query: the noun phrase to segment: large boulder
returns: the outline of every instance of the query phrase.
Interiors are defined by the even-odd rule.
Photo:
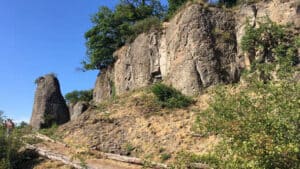
[[[89,103],[84,101],[80,101],[76,103],[72,103],[68,105],[70,114],[71,121],[75,120],[76,119],[83,113],[88,109],[89,105]]]
[[[54,123],[59,125],[68,122],[70,119],[69,111],[63,96],[62,96],[58,79],[54,76],[54,75],[50,74],[37,78],[39,79],[36,79],[37,88],[35,94],[34,103],[30,124],[34,129],[46,128],[51,126]]]

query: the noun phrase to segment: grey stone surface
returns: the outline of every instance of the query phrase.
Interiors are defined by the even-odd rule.
[[[68,108],[64,99],[61,93],[58,79],[53,75],[49,74],[51,75],[46,75],[38,78],[36,81],[37,86],[35,94],[33,109],[30,124],[34,129],[37,129],[49,127],[54,123],[59,124],[57,125],[62,124],[68,122],[70,119]]]
[[[82,101],[80,101],[74,104],[70,104],[69,107],[70,116],[71,120],[75,120],[76,119],[83,113],[88,109],[89,105],[89,103]]]
[[[225,10],[221,8],[207,8],[200,4],[190,4],[184,9],[174,16],[168,23],[164,23],[162,30],[141,34],[131,43],[124,46],[118,50],[114,54],[116,61],[114,65],[106,70],[102,70],[102,74],[98,76],[94,92],[94,102],[100,102],[111,97],[113,88],[117,95],[152,84],[157,81],[161,80],[165,83],[174,87],[185,94],[190,95],[199,94],[205,88],[221,83],[231,83],[239,80],[241,70],[250,65],[249,56],[245,55],[240,49],[241,38],[244,34],[245,24],[247,17],[254,27],[257,21],[264,16],[269,16],[270,19],[280,24],[293,23],[296,28],[299,27],[299,4],[297,5],[296,0],[275,0],[273,1],[260,2],[255,5],[243,5],[237,10]]]

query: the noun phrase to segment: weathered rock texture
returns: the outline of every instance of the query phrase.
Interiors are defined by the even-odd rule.
[[[113,71],[112,67],[108,67],[107,69],[102,69],[100,73],[98,74],[94,90],[93,91],[93,101],[97,103],[102,101],[105,99],[109,98],[113,95],[114,79],[113,80],[114,74],[113,76]]]
[[[226,83],[238,80],[238,70],[235,61],[237,50],[237,45],[235,39],[235,20],[233,12],[227,12],[220,8],[208,9],[199,4],[191,4],[184,10],[180,12],[168,23],[164,24],[163,31],[156,31],[139,35],[133,43],[124,46],[115,53],[116,61],[113,67],[101,72],[97,80],[94,92],[94,101],[99,102],[110,97],[114,88],[117,95],[148,85],[161,80],[188,95],[192,95],[200,93],[202,89],[219,83]]]
[[[273,1],[260,2],[254,5],[247,5],[241,6],[239,10],[233,11],[225,10],[221,8],[209,8],[205,7],[200,4],[189,4],[185,9],[181,11],[167,23],[164,23],[163,30],[149,33],[145,33],[138,36],[133,43],[124,46],[114,53],[116,60],[114,65],[106,70],[102,70],[100,76],[98,76],[94,92],[94,101],[99,102],[108,98],[114,93],[119,95],[125,92],[146,86],[156,81],[161,80],[165,83],[171,85],[185,94],[190,95],[201,93],[202,89],[217,84],[234,82],[239,80],[240,70],[246,67],[247,63],[247,59],[240,49],[239,45],[244,32],[247,17],[254,26],[257,21],[264,16],[269,16],[271,20],[281,24],[293,23],[296,28],[300,26],[299,19],[299,5],[296,0],[275,0]]]
[[[242,68],[249,67],[251,63],[247,55],[244,55],[239,45],[240,45],[241,40],[245,33],[245,29],[247,18],[253,27],[258,26],[257,22],[263,21],[268,16],[272,21],[282,25],[290,24],[295,30],[300,29],[300,5],[299,0],[273,0],[271,1],[262,1],[252,5],[243,5],[239,7],[241,8],[237,11],[236,28],[236,32],[238,47],[238,55],[240,59],[241,66]]]
[[[89,103],[84,101],[79,101],[79,102],[71,104],[68,104],[70,115],[70,119],[73,120],[77,119],[78,117],[88,109],[89,105]]]
[[[42,77],[40,77],[36,80],[37,86],[37,88],[35,94],[34,104],[30,124],[33,128],[38,129],[48,127],[52,124],[54,123],[58,124],[62,124],[68,122],[70,119],[68,108],[62,95],[60,89],[60,87],[58,79],[53,75],[46,75]]]

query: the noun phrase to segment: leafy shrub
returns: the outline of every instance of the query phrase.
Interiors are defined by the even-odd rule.
[[[163,107],[174,108],[181,108],[189,106],[193,101],[192,100],[192,99],[182,94],[182,93],[175,89],[166,85],[160,83],[156,83],[151,89],[151,90],[154,94],[156,96],[157,100]]]
[[[3,116],[3,112],[0,111],[0,123],[1,121],[0,128],[0,168],[3,169],[15,169],[22,168],[23,163],[26,159],[24,155],[20,150],[23,145],[22,138],[23,135],[28,133],[29,132],[28,128],[24,127],[25,128],[19,127],[15,128],[8,137],[6,134],[6,129],[2,124],[4,118]]]
[[[221,134],[226,140],[224,144],[219,148],[217,155],[220,162],[219,167],[224,168],[247,168],[247,166],[251,166],[250,168],[299,168],[300,164],[299,153],[300,141],[299,130],[300,112],[299,114],[300,107],[299,103],[300,97],[300,84],[295,82],[282,82],[275,84],[270,83],[266,84],[257,81],[252,83],[246,88],[236,94],[232,94],[222,88],[217,91],[213,101],[210,105],[209,109],[198,116],[196,123],[198,127],[198,133],[205,134]]]
[[[61,137],[62,136],[58,135],[57,131],[58,127],[57,124],[53,123],[55,124],[51,124],[53,125],[49,127],[51,128],[44,128],[39,130],[39,134],[40,133],[49,137],[55,140],[59,140]]]
[[[169,7],[168,10],[168,16],[166,17],[170,18],[173,14],[174,15],[175,12],[184,4],[188,1],[190,0],[168,0]]]
[[[66,101],[69,103],[76,103],[80,101],[84,101],[88,102],[88,101],[92,100],[93,96],[93,91],[92,89],[90,90],[86,90],[78,91],[76,90],[66,94],[65,97]]]
[[[294,52],[295,45],[288,31],[277,25],[268,21],[257,28],[248,28],[243,39],[244,49],[249,50],[253,47],[258,47],[271,51],[270,56],[274,56],[274,60],[270,62],[257,62],[252,67],[252,71],[245,75],[244,78],[247,82],[246,86],[221,87],[216,89],[214,97],[207,110],[199,114],[195,123],[194,130],[201,135],[219,134],[225,139],[216,149],[214,153],[203,157],[211,157],[205,159],[212,167],[217,168],[231,169],[240,168],[271,169],[275,168],[288,169],[296,169],[300,167],[300,134],[299,136],[300,127],[299,123],[300,119],[300,83],[295,81],[292,76],[297,70],[293,66],[293,58],[296,54]],[[271,78],[267,82],[261,80],[261,75],[269,75],[274,74],[278,74],[280,78],[275,80]],[[270,38],[271,44],[259,36]],[[249,43],[249,47],[244,44]]]
[[[299,61],[297,55],[297,38],[295,38],[292,32],[288,31],[288,27],[279,25],[273,22],[269,18],[265,18],[264,22],[260,22],[258,27],[254,27],[247,23],[245,34],[242,38],[241,44],[242,50],[249,53],[252,61],[251,70],[252,72],[257,71],[260,78],[266,81],[274,78],[273,72],[277,73],[274,75],[280,78],[284,77],[287,73],[292,71],[294,65],[300,62]]]
[[[191,164],[194,163],[195,163],[201,162],[201,157],[192,153],[184,151],[181,151],[177,153],[175,158],[175,162],[172,164],[171,165],[171,169],[183,169],[192,168]]]
[[[167,153],[162,153],[160,157],[160,158],[163,162],[169,160],[171,158],[171,154]]]
[[[132,37],[128,38],[130,40],[128,41],[132,41],[136,38],[135,37],[142,33],[144,33],[148,32],[152,29],[159,30],[161,27],[161,20],[157,17],[150,17],[146,18],[142,20],[135,23],[132,27],[132,29],[134,33],[135,34],[130,36]]]

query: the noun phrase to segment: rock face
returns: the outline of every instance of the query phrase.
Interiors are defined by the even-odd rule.
[[[77,102],[78,103],[68,105],[70,114],[70,119],[73,120],[77,119],[78,117],[88,109],[89,105],[89,103],[82,101],[81,101]]]
[[[58,80],[55,76],[50,74],[51,75],[46,75],[42,77],[40,77],[36,80],[37,86],[37,90],[36,88],[34,103],[33,110],[30,122],[30,124],[33,128],[37,129],[49,127],[54,123],[59,124],[57,125],[62,124],[68,122],[70,119],[68,108],[62,95],[60,89],[59,81]]]
[[[269,16],[271,20],[281,24],[292,23],[299,28],[299,4],[296,3],[297,0],[276,0],[272,1],[260,2],[254,5],[247,5],[241,6],[239,10],[233,11],[225,10],[221,8],[209,8],[199,4],[190,4],[171,19],[168,23],[164,23],[162,30],[141,34],[130,44],[124,46],[114,53],[116,61],[114,65],[106,70],[102,70],[100,75],[98,76],[94,91],[94,102],[100,102],[111,97],[113,93],[119,95],[125,92],[140,88],[161,80],[165,83],[174,87],[185,94],[190,95],[199,94],[203,89],[216,84],[223,83],[231,83],[239,80],[240,71],[248,65],[246,56],[241,52],[239,44],[244,33],[246,19],[248,18],[254,26],[257,21],[264,16]]]
[[[105,99],[110,98],[113,94],[114,81],[113,76],[114,78],[113,71],[112,67],[108,67],[107,69],[102,69],[100,73],[98,75],[96,82],[95,87],[93,91],[93,101],[97,103],[100,102]]]
[[[111,97],[111,89],[115,89],[117,95],[145,86],[161,80],[165,83],[174,87],[188,95],[192,95],[200,93],[202,89],[219,83],[228,83],[238,80],[238,69],[235,60],[237,49],[237,45],[235,42],[235,19],[233,13],[224,11],[220,8],[208,9],[199,4],[191,4],[184,10],[175,16],[170,22],[165,24],[162,31],[153,31],[149,33],[145,33],[138,36],[133,43],[124,46],[114,53],[116,61],[112,68],[102,72],[97,80],[94,92],[94,101],[99,102]]]
[[[236,25],[236,32],[238,47],[238,55],[241,60],[239,61],[242,68],[250,67],[250,63],[249,56],[243,54],[239,45],[243,36],[245,33],[246,20],[249,19],[251,26],[257,26],[257,22],[261,21],[268,17],[274,22],[283,25],[289,24],[296,29],[300,30],[300,4],[298,0],[274,0],[270,1],[264,2],[259,2],[253,5],[242,5],[237,12]]]

